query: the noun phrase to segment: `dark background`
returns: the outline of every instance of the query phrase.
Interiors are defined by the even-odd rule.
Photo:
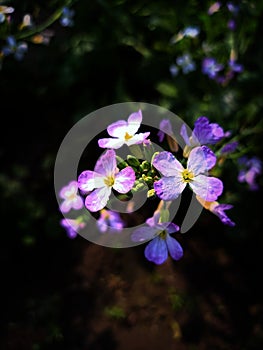
[[[236,228],[228,228],[209,212],[203,212],[199,220],[191,230],[178,238],[184,249],[184,257],[178,262],[169,260],[160,267],[146,261],[143,255],[144,246],[119,250],[94,245],[80,237],[70,241],[59,222],[61,218],[53,187],[53,169],[57,151],[65,135],[74,124],[90,112],[113,103],[139,101],[160,105],[176,113],[190,125],[202,114],[242,138],[240,149],[250,155],[262,156],[262,1],[239,1],[240,10],[235,17],[237,28],[233,33],[226,27],[231,15],[223,2],[220,11],[210,16],[206,14],[211,2],[183,1],[80,1],[73,5],[75,12],[73,28],[63,28],[57,20],[50,26],[55,33],[48,46],[32,44],[28,37],[29,51],[20,63],[12,57],[4,58],[0,75],[1,109],[1,169],[0,180],[1,202],[1,258],[0,349],[22,350],[65,349],[74,350],[166,348],[184,350],[263,349],[262,260],[262,189],[253,193],[246,185],[237,183],[238,168],[230,160],[221,175],[225,185],[224,200],[235,205],[229,214],[236,223]],[[238,53],[238,62],[243,64],[244,72],[234,77],[227,85],[221,86],[201,73],[201,62],[204,54],[204,42],[211,46],[211,54],[223,63],[227,62],[232,43]],[[16,9],[15,15],[17,20],[25,13],[35,13],[35,22],[42,22],[64,1],[15,1],[7,3]],[[169,68],[183,52],[189,52],[197,64],[196,70],[188,74],[179,73],[175,78],[170,75]],[[171,37],[190,24],[200,27],[198,38],[185,38],[176,44],[170,45]],[[2,34],[1,45],[5,44]]]

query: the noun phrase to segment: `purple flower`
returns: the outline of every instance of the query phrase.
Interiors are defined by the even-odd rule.
[[[7,46],[3,47],[2,52],[5,56],[7,56],[13,54],[16,60],[22,60],[24,56],[24,55],[27,51],[28,48],[27,43],[23,42],[18,42],[18,44],[13,36],[8,36],[6,40],[7,40]]]
[[[210,211],[217,216],[218,216],[222,223],[224,224],[232,227],[236,225],[235,224],[225,213],[225,210],[228,210],[233,208],[233,206],[229,204],[220,204],[216,201],[210,202],[204,200],[198,196],[196,196],[196,198],[204,208]]]
[[[241,64],[235,63],[237,62],[233,59],[230,59],[228,63],[229,65],[230,70],[234,72],[239,73],[243,71],[243,66]]]
[[[228,2],[227,5],[227,9],[228,7],[229,12],[233,13],[235,16],[239,11],[239,7],[238,5],[234,5],[232,2]]]
[[[65,27],[72,27],[74,23],[73,19],[72,19],[75,13],[74,10],[70,10],[68,7],[64,7],[62,11],[62,14],[60,20],[60,24]]]
[[[160,122],[159,129],[160,129],[158,133],[157,133],[159,140],[159,142],[163,142],[165,135],[166,134],[173,135],[173,133],[171,123],[169,119],[164,119]]]
[[[236,141],[232,141],[234,142],[231,142],[225,145],[221,150],[221,154],[228,154],[234,152],[238,146],[238,142]]]
[[[93,212],[103,209],[106,205],[110,196],[112,189],[116,190],[118,192],[123,194],[129,192],[132,188],[135,181],[135,174],[133,169],[129,166],[119,171],[117,167],[116,159],[116,155],[114,150],[109,150],[99,158],[95,166],[94,171],[84,171],[79,175],[78,180],[79,189],[88,194],[85,200],[85,204],[86,208]],[[90,193],[90,191],[94,191]]]
[[[211,169],[216,164],[216,157],[212,151],[205,146],[195,148],[190,152],[186,170],[179,161],[169,152],[162,152],[156,155],[153,161],[154,166],[163,176],[160,180],[154,183],[154,189],[158,197],[167,201],[175,199],[182,193],[188,183],[195,194],[196,194],[206,201],[215,201],[222,193],[223,189],[223,185],[222,181],[214,177],[210,177],[206,175],[207,171]]]
[[[195,38],[200,33],[200,29],[198,27],[194,27],[191,26],[187,27],[183,30],[182,34],[187,37]]]
[[[82,198],[78,195],[78,182],[76,181],[71,181],[69,184],[61,189],[59,194],[62,199],[64,199],[60,206],[60,209],[62,213],[66,213],[70,211],[72,209],[78,210],[82,208],[83,206],[83,202]]]
[[[224,224],[232,227],[236,225],[235,224],[225,213],[225,210],[228,210],[233,208],[233,205],[227,204],[221,204],[217,203],[217,205],[213,206],[214,207],[210,210],[217,216],[218,216],[222,223]]]
[[[242,183],[245,182],[249,185],[251,191],[252,190],[258,190],[259,188],[258,184],[256,182],[256,177],[262,173],[262,162],[256,157],[249,158],[245,156],[239,159],[239,164],[241,168],[241,169],[238,176],[238,181]]]
[[[230,19],[227,24],[228,29],[229,29],[233,31],[236,29],[236,21],[234,19]]]
[[[213,79],[217,76],[218,72],[222,70],[225,67],[221,64],[217,63],[216,59],[211,57],[207,58],[204,58],[202,62],[202,70],[203,74],[208,75],[209,78]]]
[[[176,60],[177,65],[182,68],[183,73],[186,74],[187,74],[195,70],[196,68],[196,66],[194,62],[189,54],[185,54],[183,55],[178,57]]]
[[[160,216],[160,212],[156,212],[153,217],[145,221],[148,226],[141,227],[137,229],[132,233],[131,237],[132,241],[136,242],[140,242],[147,241],[153,239],[146,247],[144,252],[145,256],[148,260],[153,262],[159,265],[166,261],[168,257],[168,251],[173,260],[179,260],[183,255],[183,250],[181,246],[178,241],[170,236],[171,233],[179,231],[179,227],[177,225],[168,222],[162,223],[159,222]]]
[[[225,135],[224,130],[216,123],[210,123],[208,119],[204,116],[201,116],[196,120],[194,126],[195,124],[191,137],[188,136],[186,126],[185,124],[182,125],[180,133],[184,140],[187,146],[191,147],[195,147],[201,144],[202,145],[216,144],[218,142],[222,140],[222,139]]]
[[[86,226],[86,223],[83,222],[81,217],[76,218],[78,219],[70,219],[66,218],[61,220],[60,222],[61,226],[65,228],[68,236],[69,238],[74,239],[77,235],[78,231]]]
[[[216,12],[219,11],[220,7],[221,7],[221,3],[220,2],[216,2],[214,3],[210,6],[208,10],[208,14],[211,15]]]
[[[176,66],[178,65],[172,64],[169,69],[172,76],[177,76],[179,72],[179,68]]]
[[[120,217],[119,213],[109,210],[103,209],[100,212],[100,217],[97,222],[97,225],[99,229],[102,233],[106,232],[109,229],[114,231],[120,231],[123,229],[124,225],[124,224]]]
[[[98,140],[98,143],[101,148],[110,148],[117,149],[125,144],[129,146],[135,144],[139,144],[143,143],[148,136],[149,136],[150,132],[136,134],[141,124],[142,120],[142,113],[140,109],[138,112],[132,113],[129,117],[127,122],[124,120],[120,120],[116,122],[109,125],[107,129],[109,135],[115,138],[106,138]]]

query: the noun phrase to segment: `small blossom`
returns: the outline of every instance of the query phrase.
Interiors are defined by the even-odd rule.
[[[200,31],[201,30],[197,27],[193,27],[189,26],[190,27],[186,27],[183,31],[183,34],[184,36],[194,38],[199,35]]]
[[[103,209],[106,205],[110,196],[112,189],[113,189],[122,194],[129,192],[133,187],[135,180],[135,171],[129,166],[119,171],[116,160],[116,154],[114,150],[109,150],[99,158],[95,166],[94,171],[84,171],[79,175],[78,180],[79,189],[88,194],[85,200],[85,204],[86,208],[93,212]],[[94,192],[89,193],[90,191]]]
[[[79,230],[85,227],[86,225],[85,221],[84,223],[82,217],[78,217],[77,219],[70,219],[66,218],[61,220],[60,222],[61,226],[65,228],[68,236],[69,238],[74,239],[77,235]]]
[[[232,2],[228,2],[227,5],[227,9],[228,7],[229,12],[233,13],[235,16],[239,11],[239,7],[238,5],[234,5]]]
[[[230,67],[231,71],[238,73],[239,73],[243,71],[243,67],[242,65],[237,63],[234,59],[230,59],[228,65],[229,63],[229,69]]]
[[[159,265],[163,263],[167,260],[169,251],[170,256],[175,260],[179,260],[183,255],[183,250],[181,246],[178,241],[170,236],[170,234],[179,231],[179,227],[173,223],[167,222],[163,223],[159,222],[160,216],[160,212],[156,212],[153,217],[146,220],[146,223],[148,226],[141,227],[137,229],[132,233],[131,237],[132,241],[137,242],[142,242],[152,240],[146,247],[144,252],[145,256],[148,260],[153,262]]]
[[[107,129],[109,135],[114,138],[105,138],[98,140],[98,143],[101,148],[110,148],[117,149],[121,147],[125,144],[129,146],[136,144],[140,144],[144,142],[150,134],[150,132],[136,134],[141,124],[142,120],[142,113],[140,109],[138,112],[132,113],[129,117],[127,122],[124,120],[120,120],[116,122],[109,125]]]
[[[219,11],[220,7],[221,7],[221,3],[220,2],[216,2],[214,3],[210,6],[208,10],[208,14],[211,15],[218,11]]]
[[[100,231],[103,233],[107,231],[109,229],[112,231],[120,231],[123,229],[124,225],[124,224],[119,214],[119,213],[109,210],[103,209],[100,212],[100,217],[97,221],[97,225]]]
[[[223,147],[221,150],[221,154],[228,154],[233,152],[237,149],[238,145],[238,142],[236,141],[232,141],[234,142],[231,142],[227,144],[224,146]]]
[[[210,79],[214,79],[217,75],[224,67],[222,64],[217,63],[216,59],[212,57],[207,57],[209,58],[204,58],[202,62],[202,70],[203,74],[208,75],[208,76]]]
[[[177,76],[179,72],[179,68],[176,66],[178,65],[172,64],[169,69],[172,76]]]
[[[229,29],[233,31],[236,29],[236,21],[234,19],[230,19],[227,23],[228,30]]]
[[[225,210],[228,210],[233,208],[233,205],[227,204],[220,204],[216,201],[210,202],[204,200],[198,196],[196,196],[197,199],[204,208],[210,211],[217,216],[218,216],[222,223],[226,225],[231,227],[235,226],[235,223],[225,214]]]
[[[0,23],[3,23],[6,19],[7,16],[5,15],[7,15],[14,12],[14,8],[6,6],[0,6]]]
[[[70,211],[72,209],[78,210],[82,208],[83,206],[83,202],[82,198],[78,195],[78,185],[77,181],[71,181],[68,185],[62,188],[59,194],[62,199],[63,197],[64,201],[60,204],[60,209],[62,213],[66,213]]]
[[[262,164],[261,160],[256,157],[249,158],[245,156],[239,159],[239,164],[241,168],[241,169],[238,176],[238,181],[242,183],[245,182],[249,185],[250,190],[258,190],[259,188],[258,184],[256,183],[256,179],[262,172]]]
[[[182,193],[188,183],[195,194],[196,194],[206,201],[214,201],[222,194],[223,188],[223,184],[221,180],[214,177],[210,177],[206,175],[207,171],[211,169],[216,164],[216,157],[212,151],[205,146],[195,148],[190,152],[186,170],[179,161],[169,152],[161,152],[155,156],[153,163],[154,167],[164,176],[162,178],[154,183],[154,188],[157,196],[165,201],[174,200]]]
[[[7,46],[3,47],[2,51],[5,57],[6,56],[13,54],[16,60],[22,60],[24,56],[24,55],[28,48],[27,43],[23,42],[18,42],[18,44],[13,36],[9,36],[6,40],[7,40]]]
[[[60,24],[65,27],[72,27],[74,24],[73,17],[75,13],[74,10],[69,9],[68,7],[64,7],[62,11],[62,14],[60,20]]]
[[[189,54],[185,54],[183,55],[178,57],[176,60],[177,65],[182,68],[183,73],[186,74],[187,74],[195,70],[196,68],[196,66],[194,62]]]

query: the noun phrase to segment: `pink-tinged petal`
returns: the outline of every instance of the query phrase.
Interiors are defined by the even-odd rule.
[[[105,186],[104,180],[105,176],[96,172],[87,170],[89,171],[84,171],[79,175],[78,180],[78,185],[80,190],[87,193],[88,192],[92,191],[95,188],[100,188]]]
[[[186,182],[180,181],[179,181],[173,177],[163,177],[158,181],[154,183],[154,189],[155,191],[157,196],[163,200],[173,200],[179,197],[179,196],[183,191],[186,186]]]
[[[102,138],[104,139],[99,139],[98,142],[99,147],[104,148],[118,149],[123,146],[124,142],[125,144],[124,140],[117,138],[118,139],[108,138]]]
[[[170,233],[178,232],[180,229],[181,228],[177,225],[173,223],[164,223],[169,226],[166,227],[166,229],[167,233],[172,234]]]
[[[153,216],[154,217],[149,218],[146,220],[146,224],[152,227],[156,227],[158,225],[160,217],[160,211],[156,211]]]
[[[167,246],[165,240],[158,237],[157,237],[154,239],[146,246],[145,251],[144,253],[146,258],[150,261],[154,262],[154,263],[159,265],[166,261],[168,257],[168,253]]]
[[[196,176],[202,173],[206,173],[209,170],[215,165],[216,161],[216,157],[214,153],[207,147],[205,146],[201,146],[203,147],[197,147],[193,149],[190,153],[187,164],[187,169],[191,172]]]
[[[72,208],[75,208],[73,209],[78,210],[82,208],[83,206],[83,201],[81,197],[80,196],[76,196],[72,202]]]
[[[181,173],[184,169],[180,162],[174,157],[172,153],[164,151],[165,152],[161,152],[155,156],[153,161],[153,165],[162,175],[167,176],[177,176],[179,181],[179,175],[181,179]]]
[[[190,146],[191,145],[189,137],[187,131],[186,125],[184,123],[181,128],[180,134],[184,140],[186,144],[186,145]]]
[[[107,203],[111,193],[111,189],[108,187],[104,187],[95,190],[87,196],[85,200],[85,204],[86,208],[92,212],[94,212],[98,211],[102,209],[106,206]]]
[[[156,235],[158,231],[156,228],[152,227],[147,227],[143,226],[145,227],[140,227],[134,231],[131,235],[131,240],[134,242],[144,242],[154,238]]]
[[[126,131],[127,133],[128,123],[124,120],[120,120],[111,124],[107,127],[108,134],[113,137],[122,138],[120,139],[124,138]]]
[[[181,246],[177,240],[173,238],[168,234],[166,237],[166,242],[168,249],[169,253],[174,260],[179,260],[183,255],[183,250]]]
[[[142,120],[142,113],[140,109],[138,112],[135,112],[130,115],[128,119],[128,127],[127,131],[130,135],[134,135],[138,130],[141,124]]]
[[[95,168],[94,167],[95,172],[102,174],[105,176],[110,176],[115,174],[117,165],[116,158],[116,154],[114,150],[109,150],[102,154],[96,163]]]
[[[130,146],[134,144],[140,144],[144,142],[150,134],[150,132],[145,132],[147,133],[140,133],[135,135],[131,138],[125,142],[128,146]]]
[[[206,201],[211,202],[216,201],[218,197],[222,194],[223,190],[223,184],[221,180],[217,178],[213,177],[209,177],[204,175],[197,175],[189,184],[193,191],[200,197]]]
[[[77,193],[78,189],[78,182],[76,181],[71,181],[69,184],[61,189],[59,194],[61,198],[66,198],[72,194]]]
[[[127,167],[123,169],[115,176],[115,181],[113,187],[117,192],[122,193],[126,193],[131,190],[134,184],[136,178],[134,170],[130,167]]]
[[[59,208],[61,209],[59,210],[63,213],[68,213],[71,209],[72,206],[70,201],[66,200],[62,202]]]

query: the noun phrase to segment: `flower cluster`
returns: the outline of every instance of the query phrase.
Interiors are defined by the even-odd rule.
[[[48,28],[51,24],[59,19],[60,24],[64,27],[70,27],[74,24],[73,20],[74,12],[68,6],[64,6],[59,9],[56,9],[44,23],[38,23],[37,14],[32,15],[27,13],[23,15],[21,20],[17,23],[17,18],[21,18],[21,14],[14,16],[16,9],[10,6],[0,5],[0,39],[3,39],[3,43],[0,47],[0,60],[2,61],[5,57],[12,56],[18,61],[21,61],[28,50],[29,43],[38,44],[48,44],[54,33]],[[19,40],[22,36],[23,40]]]
[[[232,227],[236,225],[225,212],[233,208],[232,204],[220,203],[219,199],[224,191],[224,184],[217,175],[228,156],[238,151],[239,143],[234,140],[228,140],[231,132],[225,132],[219,124],[210,122],[208,118],[204,116],[198,117],[191,132],[184,123],[178,131],[185,143],[184,149],[180,152],[170,120],[164,118],[160,123],[159,142],[164,143],[166,139],[170,151],[156,152],[149,138],[150,132],[138,133],[142,120],[141,110],[131,114],[127,120],[120,120],[107,126],[107,131],[110,137],[98,139],[98,146],[104,151],[97,161],[93,170],[85,170],[80,173],[77,180],[71,182],[60,190],[59,194],[62,200],[60,207],[61,212],[66,214],[71,210],[77,211],[85,207],[89,212],[98,213],[97,227],[101,233],[112,232],[121,233],[126,224],[120,214],[107,208],[108,204],[113,200],[112,191],[118,196],[127,196],[138,191],[142,188],[148,187],[147,197],[158,199],[159,203],[152,217],[145,218],[145,225],[139,226],[132,233],[130,237],[131,242],[143,243],[149,241],[145,249],[145,255],[146,259],[157,264],[161,264],[166,261],[169,254],[173,260],[178,260],[184,255],[180,242],[171,235],[180,232],[180,227],[173,222],[174,218],[170,218],[170,205],[189,188],[201,206],[216,216],[223,224]],[[257,189],[256,178],[261,172],[262,168],[260,160],[255,158],[240,157],[238,162],[240,169],[238,180],[242,182],[247,182],[252,190]],[[66,229],[69,237],[74,238],[79,231],[85,227],[85,218],[80,215],[74,219],[66,218],[61,221],[61,225]],[[125,160],[116,155],[116,150],[122,147],[127,147],[132,152],[133,147],[140,147],[143,160],[131,154]]]

